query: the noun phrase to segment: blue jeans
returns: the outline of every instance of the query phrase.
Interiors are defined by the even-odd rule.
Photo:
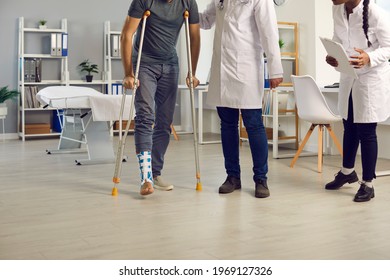
[[[175,108],[178,85],[179,65],[174,65],[159,64],[157,65],[140,65],[139,78],[140,85],[135,96],[135,109],[136,113],[135,120],[135,145],[137,154],[143,151],[152,151],[152,167],[153,177],[159,176],[163,167],[164,161],[164,156],[170,140],[171,128]]]
[[[267,179],[268,165],[268,144],[265,129],[262,120],[262,109],[241,109],[241,113],[248,135],[253,164],[253,179],[256,183],[259,179],[265,180]],[[225,167],[227,175],[240,178],[239,147],[239,140],[238,123],[240,110],[238,109],[223,107],[217,107],[218,114],[221,120],[221,135],[223,152],[225,160]]]
[[[375,172],[378,153],[378,145],[376,131],[377,123],[354,123],[352,93],[349,98],[348,113],[348,120],[343,119],[344,130],[343,141],[343,167],[348,168],[354,168],[356,156],[359,144],[361,145],[361,156],[363,175],[362,177],[363,181],[371,181],[376,177]]]

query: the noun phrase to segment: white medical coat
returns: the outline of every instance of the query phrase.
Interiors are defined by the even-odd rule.
[[[348,101],[351,90],[352,92],[354,119],[354,123],[369,123],[385,121],[390,115],[390,68],[388,60],[390,59],[390,32],[389,15],[373,3],[371,2],[368,16],[369,22],[368,36],[372,46],[368,47],[366,38],[362,27],[363,11],[363,0],[359,5],[353,9],[353,13],[350,14],[348,21],[344,3],[343,5],[333,5],[334,35],[333,39],[341,43],[345,49],[348,55],[357,55],[358,53],[354,51],[354,47],[364,50],[370,56],[370,64],[365,66],[357,71],[358,80],[341,73],[340,80],[339,96],[338,108],[341,116],[346,120],[348,116]]]
[[[206,101],[209,105],[235,108],[250,109],[261,108],[264,91],[264,62],[263,53],[266,53],[270,78],[278,78],[283,76],[283,72],[280,55],[279,40],[276,16],[272,0],[224,0],[224,9],[220,10],[218,6],[219,0],[213,0],[200,15],[200,25],[202,29],[210,29],[215,23],[215,29],[210,82]]]

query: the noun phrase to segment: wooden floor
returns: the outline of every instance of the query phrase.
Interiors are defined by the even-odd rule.
[[[0,141],[0,259],[90,259],[94,260],[107,259],[207,259],[300,259],[390,259],[390,177],[381,177],[374,181],[376,198],[368,203],[353,203],[352,199],[358,188],[357,182],[338,191],[326,191],[323,186],[339,170],[340,156],[324,156],[323,175],[316,172],[316,157],[301,157],[293,169],[289,168],[290,159],[269,160],[269,184],[272,195],[266,199],[255,199],[249,147],[245,142],[241,148],[242,175],[243,189],[228,195],[220,195],[217,191],[225,176],[220,144],[204,145],[199,147],[203,192],[194,191],[196,187],[193,140],[192,135],[180,135],[180,141],[172,140],[166,156],[165,179],[174,183],[175,189],[169,192],[156,191],[153,195],[144,198],[139,195],[138,169],[134,153],[132,136],[128,142],[126,151],[130,159],[123,167],[118,197],[111,197],[114,164],[85,165],[76,166],[73,160],[82,158],[87,154],[45,154],[47,148],[56,148],[59,139],[29,140],[25,142],[17,140]],[[390,160],[379,160],[377,170],[390,169]],[[360,159],[356,170],[361,174]]]

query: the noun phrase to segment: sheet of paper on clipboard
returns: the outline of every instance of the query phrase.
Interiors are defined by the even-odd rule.
[[[355,70],[351,64],[349,63],[350,59],[347,54],[345,50],[341,44],[327,38],[320,37],[320,39],[324,46],[328,54],[328,55],[334,57],[338,62],[338,66],[334,68],[339,72],[346,74],[356,79],[358,78],[358,77]]]

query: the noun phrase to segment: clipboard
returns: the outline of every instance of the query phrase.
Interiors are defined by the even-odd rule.
[[[332,40],[328,39],[329,38],[320,37],[320,39],[326,50],[328,54],[328,55],[334,57],[338,62],[338,66],[334,68],[337,71],[348,75],[356,79],[358,79],[358,77],[356,73],[356,71],[350,63],[350,59],[347,54],[345,50],[341,44]]]

